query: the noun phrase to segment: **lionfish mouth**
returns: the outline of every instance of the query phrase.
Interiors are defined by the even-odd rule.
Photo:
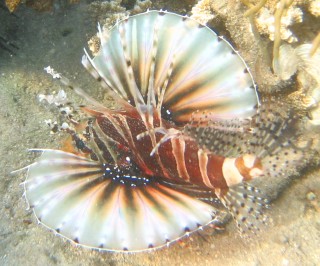
[[[106,93],[112,96],[119,108],[115,110],[108,109],[78,88],[74,90],[88,100],[91,106],[82,109],[91,118],[79,126],[82,130],[68,130],[75,149],[62,151],[44,149],[36,162],[28,166],[28,175],[24,184],[26,199],[40,222],[61,235],[81,245],[102,250],[123,251],[138,251],[164,246],[209,224],[219,225],[219,211],[214,203],[219,200],[233,215],[242,232],[259,230],[259,224],[266,222],[262,212],[267,202],[259,195],[259,190],[246,184],[252,179],[277,173],[273,158],[289,145],[289,133],[294,125],[293,120],[285,117],[269,118],[268,109],[260,106],[252,76],[246,64],[230,44],[207,27],[187,17],[163,11],[149,11],[118,22],[109,32],[99,28],[101,47],[99,52],[93,59],[86,54],[81,61],[95,79],[99,81]],[[67,79],[47,68],[65,84],[72,88]]]

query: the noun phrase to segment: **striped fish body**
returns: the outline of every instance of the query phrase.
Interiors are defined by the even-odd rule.
[[[187,182],[204,188],[223,190],[227,191],[229,187],[262,175],[263,171],[260,159],[255,156],[247,154],[239,156],[238,158],[226,158],[222,156],[201,148],[196,139],[184,134],[180,128],[169,122],[163,119],[160,121],[157,117],[153,117],[153,123],[152,128],[159,129],[164,132],[174,129],[176,133],[166,141],[159,145],[157,152],[152,155],[152,152],[157,144],[161,143],[163,137],[163,133],[154,131],[145,134],[148,130],[144,122],[140,117],[136,109],[131,109],[131,112],[117,112],[101,113],[85,108],[86,112],[95,116],[95,122],[93,127],[96,145],[101,147],[102,142],[107,139],[108,143],[104,144],[99,152],[103,155],[105,151],[106,147],[116,147],[118,154],[124,154],[114,162],[119,165],[126,164],[125,158],[129,157],[139,168],[145,174],[149,176],[156,176],[167,179]],[[109,151],[104,161],[110,161]],[[139,136],[143,134],[146,136],[139,138]],[[115,153],[114,149],[111,153]]]

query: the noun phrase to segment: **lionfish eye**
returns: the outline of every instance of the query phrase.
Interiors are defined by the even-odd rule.
[[[170,122],[174,122],[172,113],[168,107],[167,109],[165,105],[164,104],[161,108],[161,115],[163,119]]]

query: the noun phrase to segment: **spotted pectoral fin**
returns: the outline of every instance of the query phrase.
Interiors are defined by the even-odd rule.
[[[197,199],[177,190],[173,187],[157,181],[153,178],[142,177],[132,173],[132,168],[123,169],[117,166],[99,163],[73,154],[55,150],[45,150],[36,162],[28,167],[28,176],[25,182],[25,193],[30,206],[34,211],[39,221],[49,228],[54,230],[63,236],[83,246],[108,250],[124,250],[135,251],[158,247],[165,245],[186,235],[186,232],[192,232],[211,222],[215,222],[216,211],[214,207]]]
[[[267,206],[267,200],[262,197],[259,189],[252,187],[245,183],[233,186],[228,189],[222,190],[216,190],[216,195],[230,212],[235,220],[239,229],[241,233],[256,232],[260,230],[261,225],[266,224],[267,220],[267,216],[263,212]]]

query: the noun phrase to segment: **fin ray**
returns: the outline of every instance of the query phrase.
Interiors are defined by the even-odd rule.
[[[253,232],[254,233],[260,230],[261,225],[266,224],[267,220],[267,217],[264,213],[264,209],[268,207],[268,201],[261,196],[260,190],[253,187],[244,182],[243,184],[237,185],[229,188],[227,192],[220,192],[216,193],[218,197],[225,206],[230,212],[234,218],[241,233],[244,233],[244,235],[249,232]]]
[[[219,222],[216,218],[216,209],[211,205],[177,190],[173,187],[164,183],[158,182],[156,178],[145,176],[136,172],[132,168],[122,168],[116,165],[104,164],[69,153],[55,150],[45,150],[35,163],[29,166],[27,179],[25,185],[26,198],[41,223],[69,239],[81,245],[95,248],[119,251],[123,250],[136,251],[159,247],[182,237],[188,232],[196,231],[202,226],[212,223]],[[80,164],[79,174],[76,173]]]

